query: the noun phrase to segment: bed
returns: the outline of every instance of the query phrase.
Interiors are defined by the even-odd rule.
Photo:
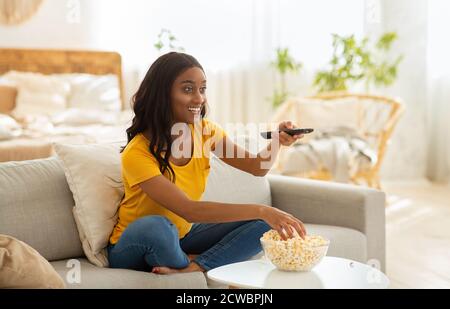
[[[21,108],[26,100],[25,92],[19,87],[17,101],[21,103],[16,106],[10,115],[2,110],[0,116],[0,162],[28,160],[49,157],[54,155],[52,144],[56,142],[77,144],[122,141],[126,140],[125,130],[131,121],[132,115],[130,110],[126,109],[123,86],[121,56],[114,52],[17,49],[0,49],[0,83],[2,77],[5,81],[12,77],[24,76],[34,79],[38,76],[46,79],[59,80],[58,85],[69,85],[70,91],[64,94],[66,101],[58,106],[57,112],[39,114],[39,110],[46,110],[37,105],[28,105],[26,109]],[[114,103],[114,108],[107,106],[99,108],[90,106],[91,102],[86,96],[75,95],[74,89],[100,89],[110,85],[114,80],[114,89],[107,89],[109,94],[115,92]],[[28,93],[29,102],[35,102],[37,97],[55,99],[55,94],[46,94],[46,89],[35,89],[36,93]],[[52,93],[57,88],[55,83],[46,84]],[[68,98],[78,105],[68,105]],[[31,114],[26,114],[30,107],[34,108]],[[15,114],[19,109],[23,113]],[[52,102],[52,108],[56,105]]]

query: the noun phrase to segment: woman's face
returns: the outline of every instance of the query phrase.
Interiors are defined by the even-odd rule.
[[[193,67],[180,74],[175,80],[171,90],[171,107],[175,123],[180,122],[191,124],[193,124],[195,120],[199,120],[201,116],[202,107],[207,103],[206,94],[206,78],[204,73],[199,67]]]

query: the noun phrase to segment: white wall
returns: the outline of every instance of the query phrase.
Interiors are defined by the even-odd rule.
[[[0,47],[23,48],[44,48],[90,50],[92,49],[103,50],[113,50],[106,47],[102,47],[98,42],[95,29],[97,17],[96,16],[95,6],[96,0],[79,0],[79,12],[76,7],[70,7],[71,1],[65,0],[45,0],[37,13],[29,20],[22,24],[13,26],[8,26],[0,25]],[[135,79],[132,72],[126,68],[126,59],[124,59],[125,91],[126,98],[129,100],[136,87]]]
[[[71,18],[74,16],[67,6],[67,0],[45,0],[36,15],[21,25],[13,26],[0,26],[0,47],[7,47],[42,48],[64,48],[69,49],[74,48],[78,49],[89,48],[91,45],[91,22],[92,24],[91,11],[89,8],[89,0],[80,0],[80,23],[70,23]]]

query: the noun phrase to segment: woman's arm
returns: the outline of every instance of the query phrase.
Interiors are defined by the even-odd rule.
[[[294,236],[292,228],[296,230],[299,235],[303,237],[306,233],[303,224],[300,220],[289,214],[278,209],[263,205],[251,204],[233,204],[203,201],[193,201],[182,191],[171,182],[163,176],[157,176],[139,184],[141,188],[151,199],[165,207],[174,213],[182,217],[189,222],[210,223],[219,223],[251,220],[260,219],[268,223],[273,229],[277,230],[284,239]]]
[[[303,137],[303,135],[291,136],[283,131],[278,137],[274,137],[266,147],[255,156],[246,150],[236,144],[226,136],[216,146],[213,152],[223,161],[229,165],[253,175],[262,177],[266,175],[272,166],[276,159],[281,145],[286,146],[290,146],[297,140]],[[279,123],[279,129],[281,130],[285,128],[296,128],[290,121]]]

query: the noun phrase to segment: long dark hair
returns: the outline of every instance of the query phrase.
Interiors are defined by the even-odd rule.
[[[187,54],[175,52],[170,52],[159,57],[151,66],[148,71],[137,92],[133,97],[133,105],[134,117],[132,121],[132,125],[126,130],[127,136],[127,145],[138,133],[148,132],[150,136],[150,142],[149,151],[158,161],[160,170],[163,175],[168,170],[170,180],[175,184],[175,174],[169,163],[169,158],[171,154],[171,126],[173,122],[173,116],[170,103],[172,86],[176,78],[186,70],[193,67],[197,67],[204,71],[201,65],[194,57]],[[203,106],[201,113],[202,119],[206,113],[206,106]],[[126,146],[124,146],[121,151],[122,152]],[[165,152],[164,156],[161,152]]]

